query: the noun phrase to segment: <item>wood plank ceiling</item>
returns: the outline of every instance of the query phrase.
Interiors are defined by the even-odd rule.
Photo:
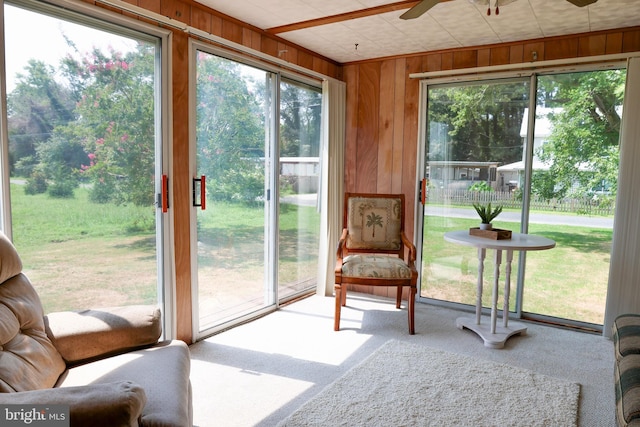
[[[487,16],[487,6],[472,0],[443,0],[420,18],[402,21],[399,16],[419,2],[414,0],[408,1],[370,0],[197,0],[202,4],[343,64],[363,60],[447,49],[486,45],[636,26],[640,26],[640,9],[638,0],[600,0],[588,6],[579,8],[564,0],[518,0],[500,7],[500,14],[495,13],[495,0],[491,0],[491,14]]]

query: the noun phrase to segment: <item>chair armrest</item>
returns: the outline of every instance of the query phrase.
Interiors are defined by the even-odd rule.
[[[44,317],[47,334],[68,365],[104,357],[157,343],[162,332],[160,309],[156,306],[136,305],[134,306],[113,307],[80,311],[72,311],[51,313]]]
[[[348,229],[344,228],[343,230],[337,246],[336,257],[336,261],[335,272],[336,274],[341,273],[342,269],[343,257],[344,259],[343,252],[343,248],[346,243],[346,239],[348,234]]]
[[[401,239],[406,248],[409,250],[409,255],[408,264],[411,264],[415,262],[416,258],[416,252],[417,252],[414,244],[407,238],[407,237],[403,230],[401,233]]]
[[[138,385],[130,381],[121,381],[121,382],[62,388],[44,389],[31,391],[10,393],[0,393],[0,405],[18,405],[27,408],[34,405],[67,405],[69,410],[70,425],[76,427],[95,427],[99,426],[120,427],[138,426],[142,412],[147,400],[144,390]]]

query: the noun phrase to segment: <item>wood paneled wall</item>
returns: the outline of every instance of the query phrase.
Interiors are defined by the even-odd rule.
[[[457,49],[354,63],[344,65],[343,75],[347,85],[347,128],[345,158],[345,191],[357,192],[404,193],[407,201],[406,214],[407,233],[412,239],[413,231],[417,177],[419,80],[408,78],[413,73],[524,63],[534,61],[534,51],[538,61],[565,59],[569,65],[573,58],[635,52],[640,52],[640,27],[628,29],[551,38],[467,49]],[[396,290],[383,288],[353,287],[357,291],[392,297]]]
[[[216,11],[192,0],[122,0],[128,3],[186,24],[190,26],[241,45],[327,76],[340,78],[341,67],[338,63],[250,25]],[[106,8],[135,18],[139,18],[128,12],[124,12],[115,8],[104,6],[98,1],[84,0],[85,2]],[[140,19],[144,21],[151,22],[147,19]]]

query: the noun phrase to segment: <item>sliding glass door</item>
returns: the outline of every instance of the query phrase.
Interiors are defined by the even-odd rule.
[[[479,221],[473,203],[490,203],[504,206],[504,211],[492,225],[496,227],[519,231],[522,211],[522,200],[517,180],[506,177],[499,171],[502,165],[524,164],[525,152],[522,123],[529,102],[530,84],[528,78],[509,81],[494,81],[452,86],[432,86],[428,88],[427,143],[424,170],[426,181],[427,202],[424,208],[421,297],[473,305],[476,298],[476,280],[478,265],[476,251],[444,242],[444,232],[478,226]],[[485,272],[485,279],[491,284],[493,272],[489,268]],[[490,301],[490,293],[484,296],[484,301]],[[490,287],[485,285],[485,292],[490,292]]]
[[[317,283],[320,219],[318,207],[320,167],[321,93],[320,89],[291,80],[282,79],[280,86],[279,182],[279,194],[278,281],[279,299],[292,298],[315,288]]]
[[[5,217],[11,218],[10,228],[3,230],[11,235],[24,263],[24,269],[39,293],[46,312],[128,304],[155,304],[162,300],[164,264],[162,260],[163,216],[156,202],[162,171],[162,151],[160,75],[161,39],[41,4],[36,11],[32,2],[18,5],[3,4],[5,40],[9,169],[10,178],[10,208],[3,206]],[[48,37],[35,37],[36,32]]]
[[[319,172],[321,91],[315,86],[284,77],[273,71],[223,56],[207,47],[194,44],[192,54],[195,70],[195,83],[192,92],[195,108],[193,175],[193,228],[195,232],[192,256],[196,280],[194,306],[198,308],[194,321],[196,336],[203,337],[276,308],[278,303],[314,290],[317,282],[317,256],[319,248],[319,215],[317,211]]]
[[[198,49],[195,60],[197,71],[196,98],[196,165],[197,176],[194,180],[194,206],[197,213],[197,297],[200,331],[221,325],[275,304],[275,292],[269,277],[269,260],[272,255],[269,251],[270,198],[269,165],[272,161],[271,152],[272,124],[268,119],[274,88],[274,76],[269,73]]]
[[[604,321],[604,316],[613,228],[613,219],[617,187],[619,152],[619,137],[626,70],[612,70],[579,72],[539,76],[538,81],[531,191],[529,232],[542,234],[555,240],[557,247],[544,256],[528,256],[522,289],[522,309],[525,316],[544,316],[585,323],[587,327],[599,329]]]
[[[502,205],[504,210],[494,222],[494,227],[549,237],[558,243],[554,250],[520,255],[515,259],[510,306],[518,316],[597,329],[603,324],[618,169],[618,141],[625,70],[608,70],[534,76],[519,80],[497,80],[463,84],[427,86],[426,142],[424,149],[424,176],[428,184],[422,231],[422,273],[421,296],[436,301],[469,305],[475,304],[478,263],[475,251],[444,242],[442,235],[447,231],[478,226],[479,219],[473,207],[474,202]],[[491,302],[492,268],[485,269],[485,307]]]

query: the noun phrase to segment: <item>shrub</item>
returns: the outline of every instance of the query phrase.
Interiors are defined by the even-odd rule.
[[[63,180],[61,181],[57,181],[52,184],[48,187],[48,192],[51,197],[58,198],[74,198],[74,190],[77,185],[75,181]]]
[[[41,194],[46,193],[48,186],[44,172],[35,170],[27,180],[25,188],[24,187],[25,194],[30,195]]]
[[[488,192],[493,191],[493,188],[485,181],[480,181],[475,183],[469,187],[469,191],[484,192]]]

